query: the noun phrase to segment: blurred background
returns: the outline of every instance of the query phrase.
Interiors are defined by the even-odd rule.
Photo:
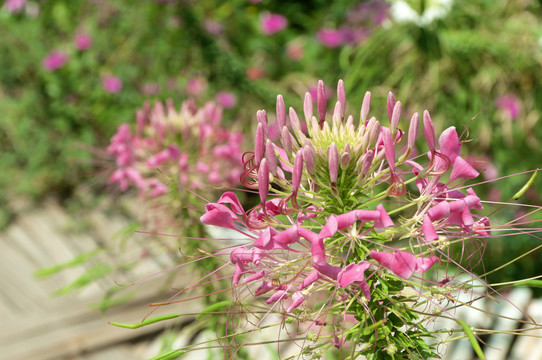
[[[11,351],[9,358],[62,359],[149,358],[178,345],[170,335],[180,333],[179,324],[164,330],[164,325],[140,332],[105,328],[108,320],[136,322],[145,314],[144,304],[171,296],[171,287],[186,285],[186,271],[151,279],[135,289],[114,283],[128,284],[179,263],[179,243],[155,233],[200,237],[208,233],[193,221],[206,202],[194,196],[181,195],[167,179],[178,180],[179,169],[155,176],[153,196],[112,177],[120,162],[111,140],[122,124],[129,124],[135,133],[136,122],[174,107],[193,115],[211,100],[221,108],[208,124],[239,145],[238,152],[251,151],[257,110],[265,108],[273,124],[276,95],[282,93],[287,105],[301,110],[304,93],[315,92],[317,81],[323,79],[334,102],[333,90],[339,78],[345,81],[348,100],[355,118],[367,89],[374,95],[371,113],[384,118],[388,90],[402,102],[406,121],[416,111],[430,110],[438,132],[453,124],[469,141],[464,144],[469,162],[481,172],[485,185],[477,187],[478,196],[497,202],[507,202],[526,182],[531,174],[503,177],[542,167],[542,2],[537,0],[406,0],[402,1],[316,0],[183,0],[5,0],[0,11],[0,206],[2,289],[0,313],[7,320],[0,328],[0,344]],[[491,270],[541,244],[540,240],[529,236],[492,239],[486,251],[485,268]],[[525,278],[541,274],[540,255],[536,251],[489,277],[490,283]],[[170,134],[185,154],[194,156],[204,150],[201,140],[189,146],[187,135]],[[542,181],[536,179],[520,201],[541,206]],[[541,216],[516,207],[501,211],[503,218],[523,216],[536,221]],[[211,170],[194,163],[202,184],[212,183]],[[198,332],[185,330],[187,341]],[[204,195],[211,199],[218,193],[210,191]],[[255,201],[248,196],[243,200],[248,204]],[[199,244],[182,243],[188,249]],[[184,186],[196,189],[196,182]]]

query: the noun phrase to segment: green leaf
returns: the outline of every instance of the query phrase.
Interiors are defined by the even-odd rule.
[[[109,324],[119,327],[121,327],[131,329],[136,329],[144,326],[162,321],[171,319],[176,318],[182,316],[182,314],[174,313],[175,314],[170,314],[158,316],[150,318],[138,323],[134,324],[129,324],[114,322],[109,322]]]
[[[531,176],[527,183],[516,193],[513,197],[514,200],[518,200],[529,188],[532,184],[537,175],[537,171],[535,171]]]
[[[542,280],[526,280],[528,281],[524,281],[516,283],[513,284],[514,287],[522,287],[520,286],[533,287],[542,288]]]
[[[62,264],[58,264],[50,267],[39,269],[34,272],[34,276],[40,278],[50,276],[64,269],[81,265],[99,253],[103,249],[95,249],[95,250],[85,253],[79,255],[67,262]]]
[[[481,349],[479,344],[470,326],[462,320],[460,319],[456,319],[456,320],[461,326],[471,344],[473,348],[473,349],[481,360],[485,360],[486,359],[484,354]]]
[[[176,359],[180,356],[186,353],[186,351],[182,350],[172,350],[160,355],[151,358],[148,360],[172,360]]]
[[[74,281],[66,286],[53,292],[53,296],[64,295],[74,290],[79,289],[106,275],[110,273],[112,269],[107,265],[103,263],[98,263],[87,271]]]
[[[227,301],[222,301],[209,306],[201,311],[196,317],[196,321],[202,318],[205,314],[206,313],[214,313],[221,312],[231,305],[233,307],[237,305],[238,305],[238,303],[230,301],[231,300],[225,300]],[[240,303],[244,306],[246,306],[245,302]]]

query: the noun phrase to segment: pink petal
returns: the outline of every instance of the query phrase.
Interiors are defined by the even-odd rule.
[[[479,176],[479,172],[474,169],[469,163],[459,156],[454,159],[452,171],[450,177],[449,184],[456,179],[460,178],[465,179],[473,179]]]
[[[233,211],[234,212],[239,215],[243,215],[245,212],[238,198],[235,193],[231,192],[225,192],[219,199],[217,202],[219,204],[230,204]]]
[[[338,281],[341,287],[345,287],[351,284],[356,281],[364,281],[364,271],[370,267],[370,263],[364,261],[360,261],[360,262],[356,264],[352,263],[347,266],[338,276]]]
[[[302,290],[309,286],[313,283],[317,281],[320,277],[320,275],[318,271],[316,270],[314,270],[306,276],[303,280],[301,285],[299,285],[298,290]]]
[[[428,215],[425,215],[423,219],[422,227],[422,231],[424,235],[425,239],[425,241],[429,242],[431,241],[438,240],[439,236],[438,236],[431,220]]]
[[[223,211],[217,208],[209,211],[200,217],[200,220],[202,224],[217,226],[237,230],[232,218],[231,214],[225,211]]]
[[[262,295],[268,292],[274,288],[274,286],[272,282],[265,280],[264,280],[260,286],[256,289],[255,293],[257,296]]]
[[[266,304],[274,303],[274,302],[288,298],[288,295],[285,290],[277,290],[266,302]]]
[[[375,221],[374,227],[377,228],[385,228],[393,226],[394,224],[391,218],[381,203],[376,207],[376,209],[380,214],[380,219]]]
[[[292,311],[296,308],[300,306],[301,304],[305,299],[305,297],[299,292],[295,292],[292,297],[293,303],[288,307],[287,312],[291,312]]]
[[[261,279],[264,275],[265,277],[265,273],[262,269],[261,271],[255,273],[245,278],[244,282],[247,283]]]
[[[453,164],[454,160],[460,155],[462,145],[459,141],[458,135],[455,127],[452,126],[442,132],[440,136],[438,141],[441,153],[448,157]]]
[[[438,262],[439,258],[436,256],[434,256],[430,258],[417,258],[416,261],[416,272],[421,273],[423,273],[429,269],[434,265],[434,263]]]
[[[428,210],[427,214],[432,221],[439,220],[448,217],[450,214],[450,206],[448,202],[446,201],[441,201],[441,202],[434,206]]]
[[[335,215],[331,215],[326,222],[326,223],[322,229],[319,234],[320,239],[329,238],[333,236],[337,233],[338,229],[338,223]]]

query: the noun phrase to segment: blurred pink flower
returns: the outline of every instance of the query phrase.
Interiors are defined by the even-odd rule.
[[[286,28],[288,23],[287,18],[279,14],[269,13],[265,13],[260,16],[260,26],[263,34],[267,35],[271,35],[281,31]]]
[[[104,90],[105,91],[109,93],[117,93],[121,91],[123,86],[123,83],[121,79],[117,77],[112,75],[110,75],[102,77],[102,86]]]
[[[206,91],[208,86],[207,81],[203,78],[199,77],[195,77],[188,80],[186,86],[186,90],[189,95],[195,96],[201,94]]]
[[[208,19],[204,21],[204,27],[207,32],[214,35],[218,35],[222,34],[224,30],[224,26],[220,23],[216,21]]]
[[[304,49],[302,45],[300,43],[296,42],[292,42],[287,45],[286,51],[289,58],[294,61],[298,61],[302,59],[304,56]]]
[[[92,46],[92,40],[91,36],[87,34],[82,33],[75,36],[74,42],[75,48],[80,51],[84,51],[88,49]]]
[[[343,43],[344,35],[342,31],[335,29],[325,28],[318,31],[316,36],[318,41],[324,45],[329,48],[334,48],[339,46]]]
[[[152,82],[151,82],[143,84],[141,89],[141,93],[146,96],[151,96],[159,94],[161,90],[161,88],[160,84]]]
[[[497,98],[496,103],[497,108],[502,112],[508,116],[512,120],[516,119],[520,114],[521,110],[520,106],[521,106],[520,100],[513,94],[507,94]]]
[[[11,13],[17,13],[22,11],[27,2],[27,0],[6,0],[3,6],[3,9]]]
[[[234,107],[236,105],[237,99],[236,95],[230,92],[220,92],[216,94],[215,98],[218,103],[223,107],[227,109],[230,108]]]
[[[68,60],[68,56],[63,53],[58,51],[52,51],[43,59],[42,64],[43,68],[47,71],[54,71],[64,66]]]

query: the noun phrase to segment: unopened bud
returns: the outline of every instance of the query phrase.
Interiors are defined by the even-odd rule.
[[[286,126],[286,112],[284,100],[281,94],[277,96],[276,107],[276,115],[278,127],[280,129],[282,129],[282,127]]]
[[[346,94],[344,82],[341,78],[338,82],[337,89],[337,98],[340,104],[341,104],[339,114],[341,119],[344,119],[346,107]]]
[[[361,109],[361,120],[360,125],[364,125],[367,119],[368,114],[370,109],[371,95],[372,94],[368,91],[367,91],[364,96]]]
[[[317,91],[317,108],[320,126],[322,126],[322,124],[325,120],[325,117],[327,109],[326,100],[326,93],[325,86],[322,80],[318,80]]]

